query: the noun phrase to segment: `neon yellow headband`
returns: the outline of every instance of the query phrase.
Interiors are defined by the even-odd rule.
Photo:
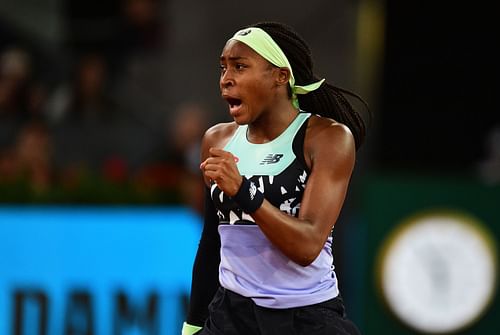
[[[254,27],[243,29],[235,33],[235,35],[229,40],[237,40],[247,45],[264,58],[275,66],[282,68],[288,68],[290,72],[290,76],[289,83],[292,90],[292,102],[295,107],[299,109],[297,94],[306,94],[319,88],[325,79],[306,85],[301,86],[299,85],[295,85],[295,80],[291,66],[285,54],[274,40],[262,29]]]

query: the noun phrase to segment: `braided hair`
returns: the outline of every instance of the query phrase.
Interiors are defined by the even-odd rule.
[[[364,140],[366,132],[366,127],[363,119],[346,97],[346,95],[356,98],[367,107],[366,102],[356,94],[345,89],[324,82],[319,89],[304,95],[298,95],[299,105],[304,110],[315,113],[321,116],[331,118],[346,125],[352,132],[355,140],[356,150],[361,146]],[[260,22],[247,27],[257,27],[264,30],[278,44],[285,54],[289,61],[294,73],[295,80],[298,85],[305,85],[320,80],[313,74],[313,66],[312,55],[310,49],[302,37],[292,28],[282,23],[274,22]],[[293,95],[289,86],[289,97]]]

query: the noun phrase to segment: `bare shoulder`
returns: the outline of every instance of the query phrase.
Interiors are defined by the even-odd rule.
[[[335,143],[338,146],[348,146],[354,145],[354,138],[352,133],[350,129],[345,125],[332,119],[313,115],[310,119],[307,132],[306,139],[315,143],[312,144],[319,144],[314,142],[320,141],[334,141],[329,143],[331,144]]]
[[[219,123],[211,127],[206,130],[202,140],[202,155],[206,157],[209,155],[205,155],[211,147],[223,148],[224,146],[234,133],[238,126],[235,122],[229,122],[225,123]]]
[[[228,122],[226,123],[219,123],[208,128],[205,132],[203,139],[204,142],[208,142],[212,146],[217,146],[221,144],[220,142],[224,142],[224,140],[228,140],[234,133],[238,126],[235,122]]]
[[[345,125],[332,119],[313,115],[310,119],[306,135],[304,146],[306,153],[309,154],[312,162],[316,161],[319,156],[324,157],[328,157],[337,162],[340,160],[354,161],[355,151],[355,144],[354,137],[350,129]]]

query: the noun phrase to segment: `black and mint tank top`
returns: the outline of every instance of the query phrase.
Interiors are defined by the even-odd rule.
[[[219,278],[222,286],[244,296],[252,298],[257,305],[273,308],[286,308],[302,306],[321,302],[336,297],[338,293],[336,277],[332,266],[333,258],[331,251],[331,236],[326,242],[319,256],[311,265],[304,267],[293,262],[281,253],[266,237],[250,215],[242,211],[234,201],[226,195],[214,184],[211,188],[211,194],[219,219],[219,232],[221,239],[221,261],[219,271]],[[307,182],[309,172],[304,159],[303,146],[307,123],[311,113],[299,113],[285,131],[272,141],[262,144],[255,144],[247,141],[247,125],[239,126],[224,149],[237,157],[237,166],[240,174],[253,182],[271,204],[283,212],[296,217],[299,213],[302,198]]]

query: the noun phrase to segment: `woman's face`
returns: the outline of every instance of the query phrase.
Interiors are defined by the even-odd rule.
[[[221,72],[220,81],[220,88],[222,97],[229,103],[229,113],[238,124],[247,124],[253,122],[263,114],[269,111],[276,100],[278,86],[276,82],[277,70],[279,68],[275,67],[245,44],[234,40],[229,40],[223,50],[220,59]]]

